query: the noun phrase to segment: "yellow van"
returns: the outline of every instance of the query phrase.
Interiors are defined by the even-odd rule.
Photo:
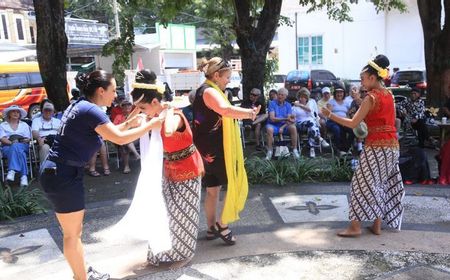
[[[43,99],[47,98],[47,96],[39,70],[38,62],[12,62],[10,63],[6,63],[0,64],[0,114],[6,108],[12,105],[18,105],[28,112],[30,117],[39,111],[39,104]]]

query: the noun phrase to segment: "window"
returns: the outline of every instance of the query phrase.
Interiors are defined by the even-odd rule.
[[[0,76],[0,90],[6,90],[8,89],[7,85],[6,80],[7,75],[5,74],[1,75]]]
[[[6,14],[1,14],[0,21],[0,39],[3,40],[9,40],[8,24],[7,21]]]
[[[35,37],[34,30],[33,26],[30,26],[30,29],[31,43],[33,43],[34,45],[35,41]]]
[[[7,74],[6,76],[6,80],[7,88],[10,89],[15,89],[24,88],[28,87],[27,77],[26,73],[13,73],[11,74]]]
[[[301,37],[299,38],[298,39],[298,63],[301,65],[305,65],[309,64],[309,37]]]
[[[29,86],[32,87],[41,87],[43,86],[43,82],[40,73],[29,73]]]
[[[15,20],[17,32],[17,40],[23,41],[24,39],[25,41],[24,32],[24,31],[22,23],[22,19],[17,17],[16,16]]]
[[[323,64],[323,36],[311,36],[307,37],[298,37],[298,61],[299,65],[307,65],[311,64],[314,65],[318,65]]]

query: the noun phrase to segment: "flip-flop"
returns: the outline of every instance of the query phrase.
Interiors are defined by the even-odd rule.
[[[89,176],[93,177],[97,177],[101,176],[100,173],[99,173],[95,170],[91,171],[88,172]]]
[[[111,173],[110,169],[108,168],[106,169],[104,169],[104,176],[109,176]]]
[[[131,171],[131,169],[127,168],[129,169],[124,169],[123,172],[123,174],[129,174]]]

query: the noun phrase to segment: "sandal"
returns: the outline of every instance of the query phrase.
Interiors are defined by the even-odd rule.
[[[95,170],[91,170],[88,172],[89,176],[93,177],[97,177],[101,176],[100,173],[99,173]]]
[[[104,171],[104,176],[108,176],[112,173],[111,172],[109,168],[105,168]]]
[[[128,174],[132,171],[131,170],[130,168],[126,168],[123,170],[123,174]]]
[[[207,230],[206,235],[206,240],[214,240],[218,238],[213,231]]]
[[[233,239],[233,235],[231,230],[226,234],[224,235],[221,233],[229,229],[227,228],[229,227],[224,227],[222,228],[219,223],[216,222],[217,229],[215,226],[211,226],[210,229],[211,232],[214,232],[215,236],[222,239],[227,245],[235,245],[236,241],[236,240]]]

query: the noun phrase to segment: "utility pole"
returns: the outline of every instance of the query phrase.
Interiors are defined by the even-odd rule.
[[[118,9],[117,0],[113,0],[113,9],[115,21],[116,37],[117,38],[119,38],[121,36],[120,33],[120,27],[119,22]]]

